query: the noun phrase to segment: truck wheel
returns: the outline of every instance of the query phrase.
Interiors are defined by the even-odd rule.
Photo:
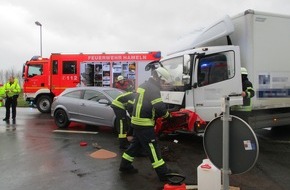
[[[70,122],[66,113],[65,110],[61,109],[57,109],[54,114],[54,116],[55,124],[60,128],[67,128],[69,126]]]
[[[47,95],[42,95],[44,96],[40,96],[37,101],[37,104],[36,105],[38,110],[42,113],[50,113],[51,111],[51,105],[52,101],[51,97]]]

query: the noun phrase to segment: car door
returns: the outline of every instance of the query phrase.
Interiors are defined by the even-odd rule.
[[[83,103],[82,112],[87,122],[95,125],[106,126],[112,126],[113,122],[114,114],[113,110],[110,106],[109,104],[103,104],[105,103],[99,103],[100,100],[107,100],[108,102],[109,103],[110,101],[102,92],[94,89],[89,89],[84,91],[84,97],[82,101]]]
[[[69,119],[72,121],[78,121],[83,118],[82,117],[81,112],[80,114],[81,99],[83,91],[81,90],[76,90],[69,92],[59,97],[58,103],[59,101],[61,105],[66,111],[67,111]]]

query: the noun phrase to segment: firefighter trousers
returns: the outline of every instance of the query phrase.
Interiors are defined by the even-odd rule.
[[[129,126],[129,119],[127,115],[126,114],[126,110],[121,109],[117,107],[113,107],[114,112],[116,116],[116,118],[115,127],[118,133],[119,143],[121,149],[126,149],[129,143],[128,142],[126,136],[127,138],[127,133]]]
[[[134,127],[133,136],[134,137],[132,142],[128,149],[123,153],[121,162],[120,167],[120,168],[124,169],[128,168],[128,169],[132,168],[132,164],[135,156],[139,153],[142,148],[146,151],[151,162],[152,166],[155,170],[159,178],[159,179],[163,179],[168,172],[168,168],[167,168],[166,164],[162,158],[160,148],[157,143],[155,134],[154,129],[154,127]]]

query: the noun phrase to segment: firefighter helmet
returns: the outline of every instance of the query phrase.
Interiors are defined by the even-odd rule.
[[[241,74],[244,75],[248,75],[247,69],[243,67],[241,67]]]
[[[171,78],[170,74],[166,69],[162,67],[159,67],[156,69],[155,70],[157,74],[160,79],[165,81],[166,82],[170,82]]]
[[[121,75],[117,77],[117,81],[125,80],[123,79],[125,78]]]

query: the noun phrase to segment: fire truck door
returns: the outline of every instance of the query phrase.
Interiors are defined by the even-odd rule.
[[[46,78],[43,74],[43,66],[40,62],[40,64],[36,64],[30,65],[28,66],[27,77],[25,80],[26,80],[24,84],[24,91],[27,93],[34,93],[41,88],[47,87],[45,81],[47,77]]]
[[[58,95],[64,90],[69,87],[76,87],[79,83],[79,78],[77,68],[77,61],[75,60],[62,60],[58,59],[60,60],[52,60],[52,71],[51,88],[52,92],[56,95]]]

